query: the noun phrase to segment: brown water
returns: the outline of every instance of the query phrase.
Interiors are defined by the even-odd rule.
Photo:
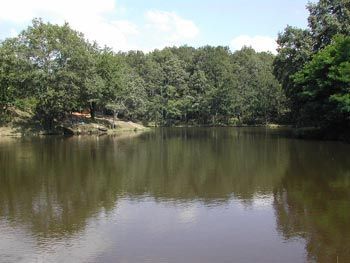
[[[350,145],[337,142],[308,141],[289,138],[286,131],[279,130],[223,128],[219,129],[165,129],[125,138],[113,137],[87,137],[28,139],[0,142],[0,262],[234,262],[242,263],[269,262],[350,262]]]

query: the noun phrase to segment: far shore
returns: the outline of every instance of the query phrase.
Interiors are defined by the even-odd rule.
[[[50,130],[43,129],[41,125],[29,118],[18,118],[14,121],[0,127],[0,140],[7,138],[38,137],[52,135],[64,135],[68,136],[87,135],[119,135],[122,133],[131,133],[148,131],[157,126],[152,125],[146,126],[140,123],[124,120],[114,119],[110,116],[98,116],[94,119],[92,119],[88,116],[72,115],[64,121],[56,124],[54,129]],[[250,128],[285,129],[290,129],[291,133],[290,132],[291,137],[310,140],[335,140],[339,141],[350,142],[350,135],[346,132],[340,132],[325,130],[313,127],[301,127],[297,128],[290,125],[271,123],[265,124],[243,125],[204,125],[182,124],[170,126],[168,127],[179,128],[215,128],[213,127]]]

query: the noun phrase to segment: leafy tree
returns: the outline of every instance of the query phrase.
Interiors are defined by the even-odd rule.
[[[154,121],[156,125],[163,125],[163,99],[161,96],[163,88],[164,78],[164,73],[161,66],[159,59],[157,59],[159,53],[151,53],[146,56],[143,52],[139,52],[129,51],[125,57],[126,61],[133,70],[142,78],[144,82],[144,86],[146,93],[146,97],[144,97],[145,101],[147,98],[146,105],[146,110],[144,118],[144,121]]]
[[[140,51],[133,51],[117,54],[107,47],[102,49],[95,43],[91,44],[84,39],[83,35],[71,29],[67,23],[61,26],[43,22],[39,19],[35,19],[32,24],[16,38],[5,41],[0,48],[0,61],[1,106],[3,110],[13,103],[27,97],[36,97],[36,115],[47,128],[53,128],[55,121],[60,122],[73,110],[89,109],[93,119],[97,111],[113,111],[114,115],[134,120],[151,121],[158,125],[170,125],[188,122],[213,125],[228,124],[231,118],[242,118],[242,121],[254,123],[269,120],[276,120],[280,107],[281,99],[279,86],[272,74],[272,54],[258,53],[251,49],[245,49],[232,55],[228,47],[205,47],[197,49],[188,46],[166,48],[162,50],[156,50],[147,54]]]
[[[307,7],[310,13],[308,20],[313,40],[314,51],[317,51],[321,49],[330,44],[332,39],[335,35],[339,34],[350,35],[350,0],[321,0],[316,3],[309,3]]]
[[[116,54],[109,48],[104,48],[104,49],[96,51],[95,64],[95,74],[97,81],[100,81],[100,85],[96,85],[94,86],[96,102],[96,108],[103,109],[107,108],[113,111],[112,107],[106,107],[107,103],[110,106],[117,103],[117,99],[118,93],[121,89],[123,81],[123,69],[126,65],[122,57]],[[118,107],[120,113],[120,104]]]
[[[332,43],[316,54],[310,62],[306,64],[302,70],[294,75],[294,80],[296,85],[301,92],[298,93],[303,103],[303,110],[299,120],[304,124],[312,124],[318,126],[331,126],[341,128],[349,127],[350,121],[350,37],[340,36],[335,37]]]
[[[15,54],[12,49],[11,45],[13,41],[9,40],[4,43],[1,43],[0,50],[0,114],[6,113],[7,108],[14,102],[14,97],[15,89],[14,84],[16,77],[16,59]]]
[[[261,121],[266,123],[271,122],[279,122],[284,116],[287,110],[286,107],[286,97],[281,85],[278,81],[273,74],[273,66],[274,56],[270,53],[263,52],[256,55],[259,57],[259,64],[260,64],[258,73],[257,78],[259,82],[258,91],[258,97],[260,98],[256,108],[257,112],[256,115]]]
[[[168,125],[181,120],[186,119],[187,112],[185,110],[183,98],[188,94],[188,74],[184,69],[182,61],[175,55],[174,55],[170,49],[165,49],[161,51],[157,50],[153,52],[152,57],[154,61],[158,64],[161,70],[156,73],[161,78],[162,82],[155,90],[156,101],[161,104],[157,107],[160,111],[161,121],[161,125]]]
[[[278,50],[278,54],[275,58],[273,65],[273,70],[274,74],[281,84],[289,101],[289,106],[291,110],[291,117],[292,121],[296,121],[300,108],[300,103],[299,98],[296,94],[299,92],[296,90],[291,76],[300,70],[305,63],[309,61],[312,54],[312,39],[309,31],[288,26],[283,33],[279,34],[277,41],[279,47]]]
[[[233,54],[233,60],[237,68],[235,73],[237,80],[237,88],[234,95],[234,107],[235,116],[241,121],[245,123],[265,123],[278,120],[283,111],[284,99],[283,92],[280,85],[273,75],[272,73],[273,55],[269,53],[257,53],[251,48],[243,48],[242,50],[238,51]]]
[[[294,85],[292,76],[303,68],[305,64],[309,62],[314,55],[330,44],[333,37],[338,34],[350,35],[350,2],[347,0],[321,0],[316,3],[309,3],[307,7],[310,13],[308,18],[309,28],[304,30],[288,26],[283,33],[279,35],[278,41],[279,47],[279,53],[276,58],[274,64],[274,73],[276,77],[281,83],[289,100],[293,121],[302,124],[297,121],[303,119],[303,125],[311,125],[312,120],[307,124],[305,118],[305,112],[310,112],[310,109],[304,109],[305,104],[302,100],[302,96],[299,96],[302,91],[302,85]]]
[[[224,117],[226,123],[232,112],[233,92],[232,92],[236,85],[233,73],[234,71],[233,65],[231,62],[231,51],[226,47],[211,47],[207,46],[199,49],[194,60],[198,68],[204,72],[208,82],[207,89],[205,92],[205,103],[208,108],[211,120],[211,124],[218,124],[220,118]]]
[[[81,93],[82,98],[82,102],[85,107],[87,103],[90,110],[91,118],[94,119],[96,114],[97,106],[101,104],[104,104],[103,97],[103,92],[105,89],[105,83],[103,79],[95,72],[91,74],[89,78],[87,78],[83,86]]]
[[[145,62],[145,58],[143,52],[130,52],[126,54],[118,53],[120,54],[115,54],[109,50],[105,50],[100,58],[104,58],[100,62],[99,67],[101,75],[107,82],[108,84],[104,91],[104,99],[101,101],[109,102],[104,106],[108,109],[114,111],[115,114],[124,116],[124,117],[135,120],[140,119],[144,119],[147,109],[148,104],[147,97],[146,84],[144,79],[139,75],[143,73],[143,69]]]
[[[32,82],[26,86],[26,92],[31,93],[36,95],[38,99],[37,112],[38,116],[42,119],[46,127],[52,128],[54,120],[59,120],[64,118],[67,113],[78,107],[80,91],[89,85],[90,70],[93,61],[89,51],[89,45],[84,39],[82,35],[71,29],[67,23],[62,26],[54,25],[49,23],[45,24],[41,20],[35,19],[30,27],[19,35],[18,40],[20,50],[24,55],[27,61],[31,64],[32,68],[30,72]]]
[[[133,120],[139,120],[143,118],[145,114],[147,107],[147,96],[145,88],[145,83],[143,79],[135,72],[131,69],[126,67],[123,74],[123,86],[122,84],[121,89],[117,94],[117,99],[120,103],[120,105],[125,105],[125,113],[124,111],[125,116]]]
[[[16,103],[16,99],[25,97],[26,94],[24,86],[25,87],[32,82],[30,74],[27,73],[32,69],[31,65],[25,58],[20,51],[18,46],[18,42],[16,38],[12,38],[6,40],[0,44],[0,111],[0,115],[6,114],[8,107],[12,106]]]
[[[204,121],[210,113],[208,109],[206,92],[208,92],[210,88],[209,87],[208,80],[205,75],[204,71],[199,69],[195,69],[193,73],[189,79],[189,94],[187,98],[188,100],[188,107],[189,107],[188,111],[190,116],[189,117],[198,121],[204,123]]]

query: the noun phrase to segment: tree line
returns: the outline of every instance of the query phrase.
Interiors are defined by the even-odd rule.
[[[88,109],[93,119],[97,113],[114,114],[121,118],[162,126],[185,124],[216,125],[264,124],[271,122],[287,122],[303,127],[307,126],[345,130],[350,129],[350,0],[321,0],[307,5],[309,13],[307,30],[289,26],[277,37],[278,51],[277,57],[268,52],[256,52],[251,48],[245,47],[238,51],[233,52],[227,47],[220,46],[216,47],[208,46],[197,48],[186,46],[165,48],[147,53],[136,51],[114,53],[110,48],[87,41],[82,34],[70,28],[69,24],[57,25],[34,19],[31,25],[16,37],[6,39],[0,43],[0,117],[3,121],[12,107],[30,109],[45,127],[50,127],[66,118],[72,111],[82,111]]]
[[[73,111],[89,110],[93,119],[96,112],[109,113],[116,113],[119,117],[161,125],[191,124],[212,125],[275,122],[281,118],[286,110],[284,105],[285,97],[281,86],[273,75],[273,55],[269,53],[258,53],[249,47],[233,53],[226,47],[215,47],[207,46],[196,49],[188,46],[164,48],[146,54],[140,51],[114,53],[109,47],[100,48],[96,43],[89,43],[82,34],[70,28],[67,23],[62,26],[44,22],[39,19],[34,19],[31,25],[16,37],[7,39],[0,44],[0,107],[4,113],[13,106],[31,108],[35,115],[48,128],[65,118]]]

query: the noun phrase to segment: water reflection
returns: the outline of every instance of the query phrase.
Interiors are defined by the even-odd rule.
[[[298,144],[294,144],[289,147],[290,164],[280,185],[276,190],[274,194],[274,205],[276,212],[279,231],[288,239],[296,237],[303,237],[307,242],[306,248],[308,255],[308,260],[318,262],[345,262],[350,261],[350,228],[347,226],[350,221],[350,166],[349,145],[345,145],[334,143],[298,142]]]
[[[134,262],[178,262],[182,261],[201,262],[216,262],[212,255],[219,255],[220,262],[302,262],[306,260],[321,262],[332,262],[336,258],[350,260],[350,255],[346,245],[350,238],[350,233],[346,225],[350,218],[349,211],[350,170],[349,145],[337,143],[299,141],[288,138],[284,132],[260,129],[165,129],[126,138],[106,137],[50,138],[0,143],[0,232],[3,238],[0,242],[0,261],[37,261],[41,256],[43,261],[88,261],[113,262],[117,261]],[[18,247],[10,253],[10,247]]]

